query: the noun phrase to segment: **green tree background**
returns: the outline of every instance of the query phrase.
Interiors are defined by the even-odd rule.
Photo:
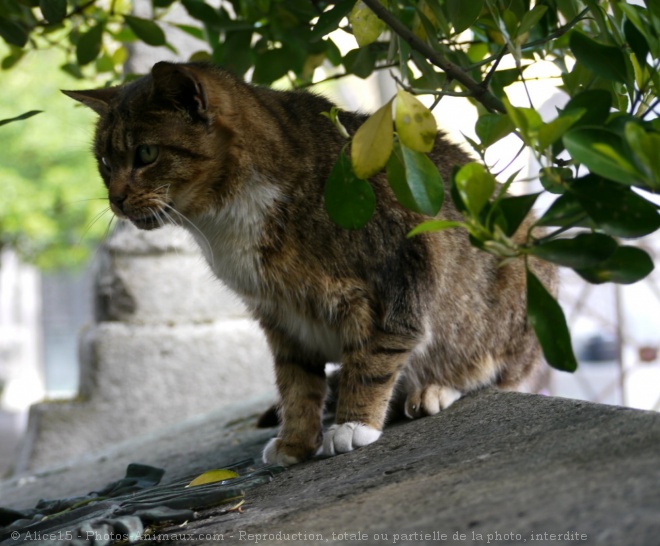
[[[651,257],[636,241],[660,228],[660,216],[653,197],[660,188],[660,123],[657,118],[660,83],[660,0],[638,2],[579,0],[231,0],[212,5],[202,0],[144,0],[140,5],[150,7],[150,15],[137,17],[126,0],[0,0],[0,34],[9,48],[2,61],[3,82],[33,70],[28,63],[34,56],[58,55],[61,72],[98,86],[136,77],[123,69],[131,43],[138,42],[175,51],[165,30],[173,26],[197,40],[200,49],[190,59],[214,62],[256,83],[308,87],[321,78],[339,79],[347,74],[363,78],[385,69],[396,79],[400,90],[347,141],[351,155],[341,154],[326,187],[326,208],[337,224],[356,229],[369,220],[371,208],[352,206],[358,198],[370,201],[369,177],[384,168],[401,203],[432,217],[448,198],[463,212],[463,222],[428,221],[415,230],[467,229],[474,245],[505,260],[535,256],[572,269],[589,282],[637,283],[655,267]],[[93,206],[71,209],[67,204],[91,193],[88,185],[79,193],[80,176],[64,184],[68,169],[84,159],[72,157],[69,141],[58,152],[38,160],[8,166],[14,199],[0,208],[0,238],[38,261],[54,263],[58,248],[69,250],[78,221],[87,226],[96,213]],[[476,139],[465,138],[475,155],[475,162],[454,171],[446,196],[438,172],[425,155],[435,124],[428,108],[416,99],[417,94],[433,97],[430,109],[446,97],[461,97],[477,110]],[[523,244],[510,238],[537,200],[539,193],[511,197],[504,192],[517,177],[503,178],[486,154],[497,141],[510,134],[516,135],[521,149],[537,159],[543,192],[555,198],[536,223],[547,232],[529,231]],[[556,302],[528,269],[528,315],[551,366],[571,370],[576,366],[564,315]],[[506,90],[512,83],[526,83],[528,68],[541,60],[554,64],[561,74],[558,87],[571,99],[552,119],[542,120],[530,95],[527,104],[512,104]],[[47,115],[12,123],[12,129],[52,123]],[[354,48],[343,52],[335,42],[337,32],[352,36]],[[186,11],[191,21],[184,23],[171,10]],[[342,131],[337,112],[327,113]],[[25,141],[34,151],[48,145]],[[98,234],[95,227],[86,240],[93,241]],[[316,68],[326,66],[323,76]],[[3,126],[3,141],[9,134]]]
[[[84,108],[71,108],[70,102],[59,93],[59,88],[78,84],[73,78],[57,68],[58,51],[50,50],[27,56],[19,68],[4,74],[0,88],[0,119],[17,113],[41,109],[42,113],[25,120],[0,127],[0,179],[2,183],[2,197],[0,201],[0,245],[8,245],[18,251],[23,258],[49,269],[71,267],[83,263],[107,228],[109,217],[102,214],[107,208],[103,188],[99,183],[95,164],[89,152],[94,116]],[[7,49],[0,45],[0,53]]]

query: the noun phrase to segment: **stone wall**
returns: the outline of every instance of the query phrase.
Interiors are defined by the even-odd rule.
[[[170,227],[150,232],[139,231],[129,224],[121,223],[99,252],[95,291],[95,320],[80,336],[80,393],[75,401],[41,403],[33,406],[30,413],[27,439],[24,445],[18,471],[59,464],[83,454],[154,430],[273,389],[272,360],[259,327],[247,314],[241,302],[213,276],[196,245],[182,229]]]

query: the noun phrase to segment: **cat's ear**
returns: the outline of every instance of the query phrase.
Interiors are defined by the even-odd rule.
[[[117,94],[119,89],[118,87],[111,87],[107,88],[79,91],[61,90],[64,94],[85,105],[94,110],[97,114],[102,115],[106,114],[109,108],[109,104]]]
[[[166,62],[158,62],[153,67],[151,73],[153,81],[152,100],[166,103],[172,107],[186,111],[194,118],[207,119],[207,98],[204,86],[193,70],[183,65]]]

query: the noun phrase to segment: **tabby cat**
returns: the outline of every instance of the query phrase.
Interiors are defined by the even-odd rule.
[[[318,454],[335,455],[372,443],[380,437],[390,402],[401,396],[406,415],[411,418],[436,414],[466,393],[489,384],[512,389],[533,371],[540,352],[526,317],[525,271],[521,260],[501,265],[496,258],[471,246],[465,230],[453,229],[408,238],[406,233],[426,218],[399,205],[382,171],[370,180],[377,198],[375,214],[364,228],[350,231],[335,225],[324,208],[324,187],[332,167],[346,141],[323,114],[334,106],[323,97],[301,91],[279,91],[252,86],[211,65],[159,63],[145,76],[122,86],[95,90],[64,92],[100,114],[93,148],[114,214],[147,231],[169,223],[185,227],[198,241],[214,273],[241,297],[265,332],[274,357],[277,384],[281,397],[279,434],[264,449],[265,462],[291,465]],[[453,166],[469,162],[467,154],[438,133],[431,157],[447,181]],[[327,388],[325,365],[341,362],[335,423],[322,433],[322,417]],[[352,135],[365,120],[365,115],[343,111],[338,118]],[[551,290],[555,284],[554,269],[537,263],[534,270]],[[462,217],[447,198],[438,217],[458,221]]]

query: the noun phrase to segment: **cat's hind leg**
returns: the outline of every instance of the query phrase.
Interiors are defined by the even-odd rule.
[[[405,415],[411,419],[427,416],[434,415],[447,408],[463,396],[462,392],[450,386],[445,386],[437,384],[428,384],[420,389],[414,389],[408,392],[406,398],[404,408]]]

